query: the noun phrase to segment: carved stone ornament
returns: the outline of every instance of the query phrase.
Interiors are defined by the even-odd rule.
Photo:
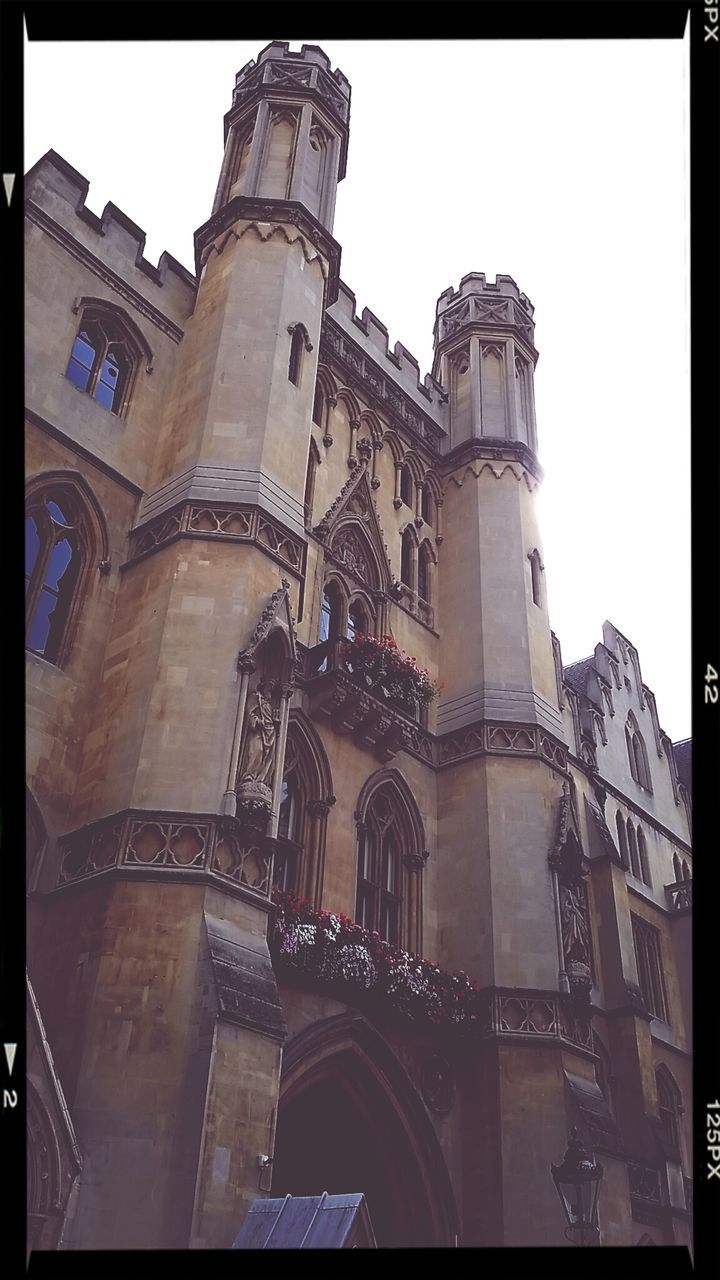
[[[263,610],[254,630],[249,643],[239,654],[237,664],[239,671],[254,670],[254,658],[256,651],[269,634],[274,624],[284,624],[290,644],[292,662],[297,659],[295,626],[290,606],[289,596],[290,584],[286,578],[282,578],[280,588],[273,592],[268,603]]]
[[[583,856],[579,827],[572,799],[569,782],[565,780],[559,805],[556,840],[548,860],[557,877],[563,959],[563,967],[568,977],[571,995],[583,1001],[589,1000],[592,983],[590,930],[586,887],[584,881],[589,867]]]
[[[427,1108],[439,1115],[447,1114],[453,1105],[455,1094],[455,1081],[451,1066],[439,1053],[429,1052],[421,1062],[418,1072],[421,1093]]]
[[[368,568],[366,557],[357,535],[351,528],[342,533],[333,546],[333,551],[339,562],[347,568],[350,573],[361,581],[366,581]]]
[[[255,695],[255,703],[250,708],[247,716],[245,746],[239,775],[241,787],[246,784],[255,784],[272,797],[271,787],[274,769],[276,730],[272,707],[259,688]]]
[[[404,864],[410,871],[422,871],[427,863],[429,856],[429,850],[407,852],[403,857]]]

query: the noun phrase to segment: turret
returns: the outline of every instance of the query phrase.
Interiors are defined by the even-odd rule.
[[[232,108],[225,117],[225,153],[213,210],[214,214],[235,196],[254,197],[298,201],[328,230],[332,231],[337,182],[344,177],[347,152],[350,86],[340,70],[331,71],[329,59],[317,46],[303,45],[300,53],[290,53],[287,42],[274,41],[237,74]]]
[[[538,353],[534,345],[533,305],[508,275],[498,275],[494,283],[488,282],[484,274],[473,272],[462,278],[458,291],[448,288],[440,297],[436,307],[434,377],[448,389],[450,397],[450,435],[452,447],[471,439],[488,438],[521,442],[537,453],[533,379]]]

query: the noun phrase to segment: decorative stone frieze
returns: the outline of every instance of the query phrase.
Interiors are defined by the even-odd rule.
[[[321,335],[320,360],[338,362],[347,369],[348,378],[360,378],[358,391],[371,407],[383,413],[391,427],[405,427],[434,455],[438,455],[445,435],[444,429],[428,415],[424,415],[421,410],[403,390],[395,384],[365,352],[349,338],[330,316],[326,314]]]
[[[319,260],[326,285],[326,305],[331,305],[337,298],[339,278],[340,246],[321,223],[299,201],[262,199],[239,195],[232,198],[195,233],[195,259],[198,276],[211,252],[222,253],[231,238],[237,240],[250,231],[264,242],[279,234],[290,244],[299,241],[307,262]],[[288,227],[297,229],[294,234]]]
[[[674,913],[688,912],[692,910],[692,879],[678,881],[665,886],[665,891],[668,909]]]
[[[202,873],[269,899],[274,841],[232,819],[214,816],[135,810],[128,810],[90,824],[62,837],[59,842],[61,858],[58,887],[116,870],[128,875],[144,875],[178,877]]]
[[[202,504],[187,502],[132,530],[130,536],[130,556],[123,568],[152,553],[178,537],[215,538],[253,543],[269,552],[273,559],[301,578],[304,572],[305,544],[257,508],[236,506],[231,504]]]

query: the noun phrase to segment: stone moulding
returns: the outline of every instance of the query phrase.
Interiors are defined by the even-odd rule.
[[[260,239],[267,240],[279,230],[290,244],[300,237],[304,251],[328,264],[323,268],[326,287],[325,306],[331,305],[337,298],[339,285],[340,246],[321,223],[300,202],[256,197],[235,196],[195,232],[195,260],[198,275],[211,250],[221,253],[236,224],[242,221],[247,224],[241,235],[253,225]],[[285,225],[297,227],[298,236],[289,236]],[[213,243],[227,232],[220,248]],[[269,224],[267,233],[261,229],[263,224]],[[236,240],[241,237],[235,232]]]
[[[305,544],[256,507],[217,503],[204,504],[193,501],[179,504],[130,532],[130,555],[122,568],[126,568],[178,538],[199,538],[252,543],[269,553],[272,558],[299,578],[304,577]]]
[[[98,820],[61,837],[59,842],[60,860],[57,888],[113,872],[121,872],[126,877],[143,876],[184,879],[209,879],[265,905],[269,911],[274,841],[232,819],[212,815],[138,810],[132,809]]]
[[[321,333],[320,356],[324,362],[340,362],[350,383],[357,382],[359,394],[374,408],[386,416],[391,427],[399,424],[418,438],[435,457],[439,455],[441,441],[445,439],[445,430],[419,408],[407,394],[382,371],[379,365],[357,344],[353,343],[338,323],[326,314]]]
[[[369,747],[382,759],[389,759],[402,749],[434,769],[449,767],[466,758],[487,754],[541,759],[559,772],[567,774],[568,749],[537,726],[479,721],[453,733],[438,737],[404,714],[363,689],[341,667],[318,673],[317,665],[325,655],[324,650],[320,656],[300,645],[299,650],[304,671],[299,680],[310,700],[310,714],[314,717],[328,718],[336,731],[343,734],[354,734],[360,745]]]

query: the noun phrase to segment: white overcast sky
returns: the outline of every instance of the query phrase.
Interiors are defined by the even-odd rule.
[[[469,271],[510,274],[534,304],[539,361],[536,378],[539,455],[546,476],[539,498],[551,625],[560,639],[565,664],[589,655],[602,637],[602,620],[610,619],[638,648],[644,680],[656,694],[660,721],[674,741],[690,735],[690,559],[688,41],[335,41],[310,31],[304,42],[320,44],[353,86],[347,176],[339,186],[334,233],[342,246],[341,276],[356,295],[358,312],[367,305],[418,359],[423,373],[431,368],[434,309],[438,295]],[[193,233],[210,215],[223,149],[222,117],[230,106],[235,74],[267,41],[168,42],[164,43],[25,43],[25,168],[52,147],[91,182],[87,204],[97,214],[110,199],[147,232],[146,257],[154,264],[164,249],[193,268]]]

